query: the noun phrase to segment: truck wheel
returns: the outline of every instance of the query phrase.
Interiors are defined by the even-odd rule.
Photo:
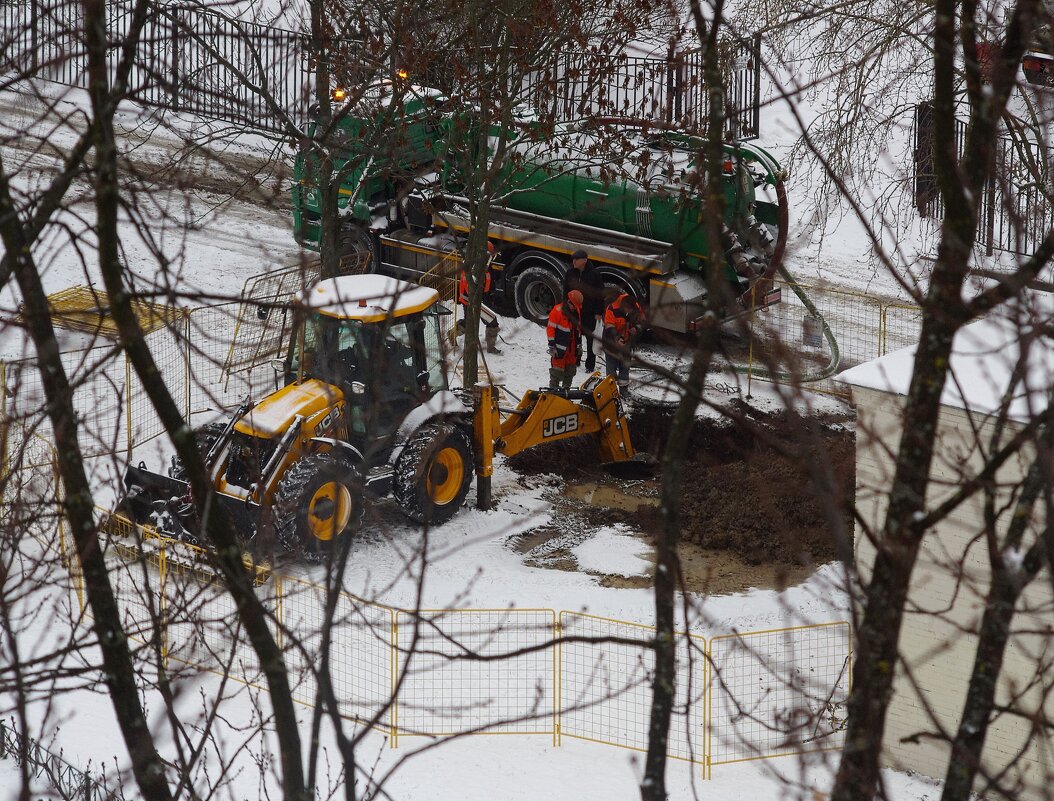
[[[299,553],[308,561],[321,561],[337,541],[351,531],[361,518],[363,509],[361,476],[356,466],[343,455],[332,453],[308,454],[293,464],[281,479],[274,497],[273,508],[275,540],[286,552]]]
[[[647,291],[640,281],[619,275],[606,274],[602,273],[605,290],[615,289],[618,293],[627,293],[636,300],[643,304],[647,302]]]
[[[553,306],[562,300],[562,280],[553,271],[543,266],[536,265],[528,267],[517,277],[515,287],[515,301],[518,314],[539,324],[545,324]]]
[[[378,271],[378,262],[372,235],[360,226],[352,226],[342,230],[339,235],[339,271],[341,275],[352,274],[374,273]]]
[[[194,434],[199,454],[203,459],[222,434],[226,426],[225,421],[206,424],[194,430]],[[169,471],[170,477],[185,481],[187,480],[185,467],[180,459],[174,456]]]
[[[413,435],[403,449],[395,466],[394,495],[403,512],[414,521],[437,525],[449,520],[463,504],[473,477],[473,451],[470,437],[464,429],[451,424],[437,423],[424,426]]]

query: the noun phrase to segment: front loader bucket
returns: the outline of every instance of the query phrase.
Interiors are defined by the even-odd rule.
[[[658,470],[658,461],[650,455],[645,453],[637,453],[630,459],[608,462],[602,464],[603,469],[611,475],[618,478],[632,480],[641,480],[653,478]]]
[[[118,505],[117,513],[127,516],[136,523],[151,525],[167,536],[197,544],[202,533],[190,496],[188,483],[150,470],[141,463],[137,466],[129,465],[124,476],[126,495]],[[253,536],[259,516],[259,505],[218,492],[216,496],[225,506],[236,531],[244,538],[249,539]]]
[[[137,466],[129,465],[126,469],[124,480],[126,494],[118,505],[118,511],[138,523],[158,526],[158,513],[163,506],[190,503],[189,485],[185,482],[147,469],[143,462]]]

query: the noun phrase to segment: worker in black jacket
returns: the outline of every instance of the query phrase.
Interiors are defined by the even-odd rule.
[[[601,322],[604,311],[604,287],[602,277],[598,271],[589,261],[585,250],[579,249],[572,254],[572,267],[565,275],[563,288],[564,298],[573,290],[580,291],[584,299],[581,311],[581,326],[587,345],[587,353],[584,366],[587,372],[595,370],[596,358],[594,347],[596,325]]]

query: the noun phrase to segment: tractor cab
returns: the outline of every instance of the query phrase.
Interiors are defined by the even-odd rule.
[[[339,392],[345,405],[348,440],[360,447],[388,439],[411,410],[447,387],[441,344],[437,291],[378,275],[342,276],[320,282],[300,296],[301,324],[295,326],[285,365],[287,383],[301,384],[312,379]]]

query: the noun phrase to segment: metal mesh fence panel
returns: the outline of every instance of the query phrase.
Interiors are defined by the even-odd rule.
[[[851,652],[849,624],[844,622],[714,637],[710,644],[711,667],[708,745],[711,766],[722,764],[840,748],[844,740],[845,702],[848,696]]]
[[[922,311],[920,307],[914,305],[898,304],[888,304],[883,309],[883,320],[881,350],[881,355],[918,343],[922,323]]]
[[[112,543],[105,556],[111,584],[117,603],[122,627],[129,639],[140,644],[154,647],[160,651],[163,649],[164,633],[162,626],[161,605],[163,575],[157,571],[157,556],[132,546],[128,543],[118,541]],[[87,611],[90,617],[90,606]]]
[[[242,346],[236,338],[239,310],[243,304],[228,303],[217,306],[194,309],[190,315],[190,408],[192,412],[229,409],[238,405],[248,394],[257,399],[275,390],[275,373],[266,358],[262,363],[251,365],[245,362],[237,373],[226,368],[230,359],[244,359]]]
[[[842,365],[846,366],[863,362],[878,355],[880,313],[879,304],[867,296],[828,287],[801,284],[797,285],[815,307],[818,315],[809,309],[789,284],[778,282],[782,292],[782,302],[766,309],[757,316],[758,327],[766,339],[776,338],[789,353],[798,355],[803,365],[783,365],[784,369],[795,368],[804,372],[814,372],[828,365],[832,355],[831,347],[823,333],[823,322],[828,325],[836,341]]]
[[[63,352],[60,357],[70,383],[74,388],[74,407],[78,416],[78,440],[84,456],[91,457],[120,453],[162,434],[164,429],[129,362],[118,356],[114,345],[101,345],[93,348]],[[45,411],[45,395],[37,360],[25,358],[9,360],[0,364],[0,382],[4,396],[2,418],[9,424],[7,453],[16,453],[25,446],[23,435],[34,432],[46,439],[51,437],[51,425]],[[180,323],[174,329],[162,328],[145,335],[165,383],[179,406],[187,411],[188,368]]]
[[[400,687],[396,723],[398,736],[423,734],[442,735],[472,732],[531,734],[552,734],[554,729],[555,682],[553,649],[540,646],[551,643],[555,629],[555,613],[551,610],[510,609],[506,610],[455,610],[423,611],[418,615],[401,611],[396,616]]]
[[[453,315],[443,315],[440,319],[441,338],[440,347],[456,324],[458,317],[463,314],[463,309],[458,303],[460,274],[462,267],[462,258],[456,250],[438,256],[433,252],[422,252],[418,256],[416,264],[418,274],[415,280],[419,285],[434,289],[439,293],[440,304],[453,311]]]
[[[227,303],[214,306],[197,308],[190,312],[188,341],[190,368],[190,408],[192,412],[223,409],[235,404],[248,393],[248,388],[241,382],[229,382],[225,367],[234,339],[239,303]]]
[[[560,636],[578,641],[555,643],[556,613],[551,610],[443,610],[412,613],[365,602],[340,591],[330,597],[322,586],[266,572],[257,592],[266,606],[275,610],[276,640],[284,649],[296,700],[311,706],[320,702],[317,681],[328,601],[332,610],[329,668],[341,716],[389,732],[394,747],[400,735],[442,736],[467,733],[560,735],[636,750],[646,751],[651,698],[653,628],[631,623],[560,611]],[[851,632],[847,622],[718,636],[710,640],[677,634],[677,684],[668,756],[709,766],[841,748],[844,738],[845,709],[851,666]],[[153,541],[149,529],[113,517],[106,529],[115,536],[107,555],[125,627],[131,639],[157,647],[169,661],[220,673],[245,684],[263,686],[257,658],[241,632],[232,600],[208,568],[201,550],[167,540]]]
[[[744,343],[734,354],[738,364],[746,364],[753,377],[767,380],[773,369],[777,372],[776,380],[783,382],[795,375],[811,389],[833,392],[845,392],[826,375],[834,365],[840,370],[877,358],[887,352],[914,342],[921,323],[921,312],[914,306],[879,297],[826,286],[776,282],[782,291],[782,301],[751,316],[748,323],[753,335],[753,352],[746,352],[749,343]],[[836,355],[827,336],[828,330],[838,350]],[[813,308],[808,307],[794,288],[805,296]]]
[[[211,568],[207,552],[195,546],[160,536],[152,527],[137,525],[118,515],[108,515],[103,528],[110,536],[107,545],[107,563],[125,627],[130,639],[156,647],[167,662],[219,673],[245,684],[259,685],[261,676],[256,655],[241,629],[235,605],[222,580]],[[261,583],[255,591],[265,606],[274,607],[272,584]]]
[[[188,392],[190,380],[186,349],[186,319],[183,318],[170,328],[163,328],[146,335],[150,350],[166,388],[185,416],[190,413]],[[125,398],[126,425],[129,448],[165,434],[165,429],[130,362],[126,356],[126,370],[127,392]]]
[[[114,348],[106,346],[61,353],[61,359],[71,385],[75,387],[74,404],[79,417],[79,443],[85,456],[105,455],[122,450],[127,446],[127,431],[123,405],[126,379],[124,360],[114,358]],[[3,367],[4,417],[11,425],[7,449],[13,453],[22,447],[18,432],[34,432],[46,439],[52,438],[51,426],[45,410],[46,402],[37,359],[8,360]]]
[[[245,282],[239,302],[222,304],[195,309],[190,313],[189,332],[192,384],[190,390],[190,407],[192,411],[230,408],[249,395],[256,398],[274,391],[276,378],[269,360],[284,356],[292,323],[288,301],[319,279],[318,265],[280,269],[251,277]]]
[[[369,603],[343,592],[330,597],[322,586],[283,576],[280,580],[280,612],[283,632],[282,638],[297,700],[311,706],[319,702],[317,672],[321,667],[322,636],[326,623],[327,599],[332,601],[332,620],[328,667],[341,716],[364,724],[376,720],[375,728],[390,731],[391,700],[394,688],[394,663],[393,644],[395,612],[390,608]]]
[[[19,443],[18,449],[8,453],[6,470],[0,469],[0,524],[5,530],[19,533],[12,541],[17,542],[27,534],[34,538],[44,550],[44,557],[59,556],[58,562],[63,561],[65,528],[61,507],[63,495],[61,482],[57,474],[55,449],[49,441],[38,435],[20,430],[12,439]]]
[[[19,581],[26,585],[77,587],[77,575],[69,567],[67,531],[62,513],[63,488],[56,471],[56,450],[50,442],[33,433],[21,433],[18,438],[22,444],[21,450],[8,454],[6,469],[0,468],[0,531],[3,537],[7,571],[19,573]]]
[[[241,294],[232,345],[223,367],[231,373],[242,372],[284,353],[292,321],[288,312],[290,300],[318,281],[320,268],[317,264],[307,267],[297,266],[253,276],[246,281]]]
[[[249,685],[262,686],[264,681],[257,656],[241,624],[234,600],[220,577],[202,568],[201,553],[181,543],[166,543],[164,566],[164,595],[168,659],[202,670],[217,672]],[[256,593],[265,606],[274,609],[273,584],[269,583],[256,588]]]
[[[310,707],[319,701],[317,672],[321,667],[320,660],[327,593],[325,587],[281,575],[278,596],[278,613],[280,640],[289,669],[291,685],[295,700]]]
[[[564,642],[560,649],[560,735],[643,751],[647,751],[654,657],[647,640],[654,639],[655,628],[593,616],[560,612],[561,636],[589,638],[598,642]],[[702,763],[704,755],[705,662],[705,639],[677,634],[677,685],[673,718],[671,722],[667,753],[672,758]],[[637,640],[642,644],[603,642],[605,638]]]

